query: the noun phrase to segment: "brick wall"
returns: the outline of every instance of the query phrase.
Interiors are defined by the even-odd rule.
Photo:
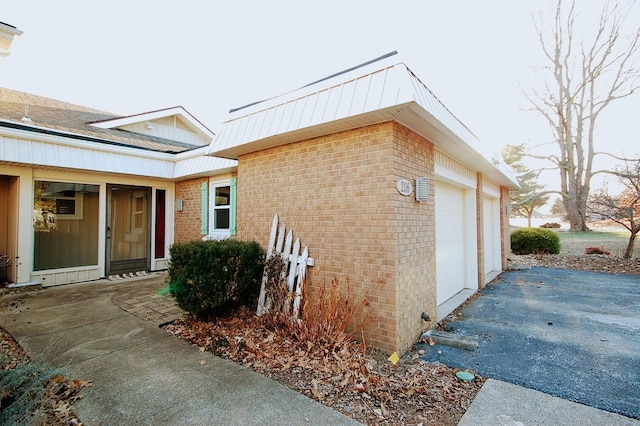
[[[175,187],[175,199],[183,199],[183,211],[179,212],[175,211],[175,219],[174,240],[177,244],[202,238],[201,227],[201,186],[203,182],[209,182],[207,177],[180,182],[176,182]]]
[[[334,276],[344,286],[349,281],[348,292],[356,301],[366,297],[377,319],[369,326],[367,336],[370,344],[389,350],[403,351],[409,348],[427,324],[422,322],[419,315],[424,311],[435,317],[435,240],[433,203],[417,203],[414,196],[404,197],[396,189],[396,182],[400,177],[413,180],[417,177],[433,176],[433,145],[397,123],[384,123],[240,156],[238,167],[238,238],[257,240],[263,247],[267,244],[272,216],[277,213],[309,249],[316,262],[309,270],[310,287],[329,283]]]
[[[414,185],[416,178],[428,177],[430,184],[428,201],[418,203],[415,199],[415,193],[409,196],[403,196],[396,191],[394,195],[396,200],[397,235],[396,244],[397,263],[396,267],[397,305],[399,314],[397,342],[395,349],[401,352],[408,350],[424,331],[435,324],[436,315],[436,277],[435,234],[434,147],[430,142],[408,129],[396,124],[394,127],[396,143],[394,182],[401,178],[409,179]],[[425,322],[421,317],[422,312],[426,312],[432,318],[432,322]]]

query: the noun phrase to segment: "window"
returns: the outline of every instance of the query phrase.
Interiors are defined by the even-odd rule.
[[[37,198],[36,209],[49,214],[54,215],[60,219],[71,220],[83,220],[83,191],[84,185],[68,183],[36,181],[35,186],[36,194]]]
[[[132,213],[133,217],[133,231],[137,233],[141,233],[145,232],[146,226],[146,206],[145,193],[141,191],[137,191],[133,193],[133,209]]]
[[[210,211],[209,218],[209,230],[207,238],[212,239],[217,239],[226,238],[235,234],[235,178],[223,181],[211,181],[209,185],[210,198],[209,199],[209,207]]]
[[[230,186],[220,186],[214,188],[214,211],[213,230],[228,230],[230,222]]]
[[[33,221],[34,239],[34,271],[92,265],[98,264],[99,190],[99,185],[44,181],[34,181]]]

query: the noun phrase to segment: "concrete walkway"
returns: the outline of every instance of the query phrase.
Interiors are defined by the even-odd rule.
[[[84,398],[74,403],[73,410],[86,425],[223,425],[354,425],[358,423],[306,397],[254,372],[205,352],[162,330],[158,326],[184,315],[170,297],[159,295],[158,291],[165,287],[163,273],[142,278],[117,281],[104,281],[47,288],[41,291],[24,290],[0,297],[0,324],[15,337],[32,358],[39,358],[56,367],[62,367],[68,376],[93,382],[93,386],[82,390]],[[563,425],[586,424],[611,425],[640,425],[638,421],[489,378],[461,421],[460,425]]]
[[[547,425],[560,426],[590,425],[607,426],[640,426],[640,421],[617,414],[605,411],[556,397],[534,390],[492,379],[488,379],[459,423],[460,426],[484,426],[488,425],[499,426]]]
[[[86,425],[113,425],[117,424],[150,425],[168,424],[175,425],[255,425],[280,424],[303,425],[354,425],[358,423],[280,384],[231,362],[211,355],[157,327],[183,314],[171,299],[157,294],[164,286],[164,274],[137,280],[105,281],[48,288],[40,291],[26,291],[5,295],[0,301],[4,311],[0,318],[0,324],[12,334],[32,358],[39,358],[55,367],[61,367],[67,376],[93,382],[93,386],[82,390],[83,398],[74,404],[73,410]]]

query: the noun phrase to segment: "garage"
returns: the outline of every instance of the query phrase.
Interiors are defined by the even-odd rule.
[[[485,278],[485,284],[497,276],[502,271],[501,252],[500,213],[500,202],[499,198],[485,195],[483,199],[483,224],[484,228],[483,237],[484,268]]]
[[[474,255],[476,246],[475,227],[473,217],[469,218],[469,212],[474,212],[473,203],[473,191],[441,181],[436,181],[435,188],[436,236],[437,305],[441,305],[466,288],[478,288],[473,279],[473,273],[476,269],[477,260]]]

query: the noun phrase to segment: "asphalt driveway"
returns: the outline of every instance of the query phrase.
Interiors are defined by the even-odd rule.
[[[640,276],[607,274],[594,272],[541,268],[505,272],[495,282],[481,291],[479,296],[446,322],[446,331],[479,339],[479,349],[471,351],[440,345],[424,345],[425,353],[423,360],[439,361],[452,367],[468,369],[489,377],[533,389],[590,406],[640,419]]]

